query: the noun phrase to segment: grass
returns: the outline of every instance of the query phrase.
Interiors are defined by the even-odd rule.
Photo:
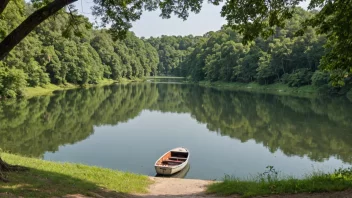
[[[185,77],[170,76],[150,76],[145,78],[149,79],[184,79]]]
[[[6,173],[10,181],[9,183],[0,183],[0,193],[9,193],[16,196],[29,197],[61,197],[66,195],[79,194],[96,197],[123,197],[129,193],[143,193],[147,191],[147,188],[151,183],[147,176],[101,168],[78,164],[66,163],[59,163],[24,157],[11,154],[4,153],[0,156],[8,163],[22,165],[30,168],[30,171],[24,172],[16,172]]]
[[[299,87],[290,87],[286,84],[278,83],[267,85],[261,85],[257,83],[248,83],[230,82],[232,83],[224,82],[214,82],[202,81],[199,83],[201,86],[210,87],[232,90],[238,90],[252,92],[266,93],[270,93],[280,95],[291,95],[307,97],[311,97],[317,94],[319,90],[315,87],[310,85]]]
[[[29,98],[31,97],[43,95],[51,95],[54,91],[59,90],[63,90],[77,88],[79,87],[77,85],[69,84],[65,85],[67,86],[62,85],[62,86],[51,84],[47,84],[49,85],[34,87],[26,87],[24,91],[24,93],[25,97]]]
[[[78,85],[68,83],[65,85],[59,85],[49,84],[44,86],[32,87],[26,87],[24,91],[24,95],[26,98],[30,98],[35,96],[48,95],[52,95],[54,91],[81,88],[83,87]],[[141,82],[145,80],[137,78],[131,79],[122,78],[118,80],[106,79],[104,79],[98,82],[98,84],[91,85],[85,85],[83,86],[84,88],[95,87],[110,85],[114,83],[126,84],[132,82]]]
[[[245,180],[241,180],[236,178],[228,177],[230,176],[225,177],[224,181],[212,184],[213,185],[208,186],[207,192],[225,196],[236,194],[244,197],[259,196],[263,196],[275,194],[289,194],[304,193],[327,192],[340,191],[350,189],[352,188],[352,167],[347,169],[340,169],[331,174],[325,174],[320,172],[316,172],[309,175],[302,179],[298,179],[291,177],[287,177],[280,179],[277,177],[277,173],[274,171],[265,174],[261,174],[256,178]]]

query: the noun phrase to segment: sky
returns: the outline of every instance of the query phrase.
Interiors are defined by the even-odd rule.
[[[226,24],[226,20],[220,16],[221,6],[216,6],[209,4],[205,1],[202,8],[201,12],[197,14],[191,13],[186,21],[173,16],[169,19],[163,19],[159,16],[160,10],[149,12],[145,11],[142,15],[140,20],[133,22],[131,30],[139,37],[144,37],[148,38],[152,36],[155,37],[163,35],[182,35],[180,36],[191,35],[189,34],[200,36],[210,31],[216,31],[220,29],[222,25]],[[94,17],[90,14],[91,12],[90,7],[93,6],[92,0],[80,0],[75,3],[77,9],[79,13],[84,15],[88,17],[94,23]],[[300,6],[307,9],[308,2],[303,2]]]

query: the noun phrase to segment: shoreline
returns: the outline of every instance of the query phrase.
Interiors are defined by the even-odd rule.
[[[185,81],[182,83],[191,84],[196,84],[202,87],[213,88],[220,90],[241,91],[256,93],[271,94],[285,96],[291,96],[307,98],[314,98],[320,95],[325,95],[323,94],[319,94],[319,88],[314,86],[310,85],[299,87],[290,87],[285,84],[278,83],[274,84],[266,85],[261,85],[257,83],[249,83],[227,82],[211,82],[207,81],[193,82]],[[47,95],[51,95],[55,91],[76,89],[83,88],[97,87],[115,84],[126,84],[134,82],[143,82],[147,80],[154,79],[186,79],[183,77],[158,77],[146,77],[142,79],[132,79],[132,80],[124,78],[117,80],[105,79],[99,82],[98,84],[82,86],[72,84],[60,85],[49,84],[44,87],[26,87],[24,91],[24,98],[31,98],[36,96]],[[348,95],[344,97],[348,98]],[[350,92],[352,93],[352,89]]]
[[[311,85],[308,85],[300,87],[290,87],[285,84],[279,83],[272,84],[268,85],[261,85],[257,83],[250,83],[228,82],[216,82],[202,81],[198,83],[195,84],[198,84],[203,87],[207,87],[212,88],[223,90],[242,91],[254,93],[262,93],[279,95],[286,96],[294,96],[308,98],[313,98],[318,96],[319,94],[319,88]]]
[[[99,167],[73,163],[56,162],[10,154],[2,152],[0,156],[5,161],[11,164],[25,166],[31,170],[24,172],[15,172],[5,173],[10,181],[9,183],[0,183],[0,196],[5,195],[29,197],[46,197],[50,196],[69,197],[73,195],[80,197],[118,197],[135,198],[142,197],[146,198],[169,197],[182,197],[186,198],[199,197],[221,197],[225,196],[240,197],[249,197],[258,196],[275,197],[288,196],[294,198],[309,194],[312,197],[319,197],[327,195],[332,196],[342,196],[352,192],[352,169],[346,169],[330,174],[312,174],[306,178],[300,179],[289,178],[275,179],[266,181],[266,177],[261,180],[240,180],[233,178],[227,178],[223,181],[219,181],[195,179],[171,178],[153,177],[134,173],[126,172]]]
[[[22,98],[28,99],[37,96],[47,95],[51,95],[56,91],[62,91],[74,89],[86,88],[97,87],[115,84],[126,84],[134,82],[142,82],[145,80],[143,79],[137,79],[137,78],[132,80],[124,78],[122,78],[118,80],[104,79],[97,84],[91,84],[83,86],[68,83],[65,85],[60,85],[50,84],[46,85],[43,87],[39,86],[35,87],[26,87],[24,90],[24,97]]]

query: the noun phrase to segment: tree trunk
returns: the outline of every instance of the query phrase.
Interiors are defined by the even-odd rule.
[[[9,2],[9,0],[2,0],[2,2],[0,2],[0,14],[2,14],[2,13],[8,4]]]
[[[3,60],[6,55],[21,41],[36,27],[45,20],[57,12],[65,6],[77,1],[78,0],[56,0],[39,9],[33,13],[5,38],[0,44],[0,60]]]
[[[1,156],[0,159],[0,181],[7,182],[8,182],[8,179],[5,177],[4,172],[10,172],[21,171],[25,171],[30,170],[26,167],[24,167],[16,165],[10,165],[1,159]]]

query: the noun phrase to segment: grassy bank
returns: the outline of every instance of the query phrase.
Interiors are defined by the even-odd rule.
[[[170,76],[148,76],[150,77],[146,77],[146,79],[185,79],[185,77]]]
[[[30,171],[24,172],[17,172],[7,173],[10,183],[0,183],[0,193],[9,193],[16,196],[29,197],[60,197],[72,194],[79,194],[97,197],[123,197],[128,193],[136,192],[141,193],[146,192],[147,188],[151,182],[146,176],[123,172],[102,168],[88,166],[84,165],[68,163],[58,163],[3,153],[0,155],[7,163],[22,165],[30,168]]]
[[[238,90],[252,92],[265,93],[269,93],[281,95],[291,95],[307,97],[311,97],[317,94],[318,94],[318,90],[316,87],[309,85],[296,88],[297,87],[289,87],[288,85],[279,83],[267,85],[261,85],[257,83],[242,83],[234,82],[230,83],[226,82],[213,82],[213,83],[206,81],[202,81],[198,83],[202,86],[225,89],[230,90]]]
[[[348,169],[343,169],[337,170],[331,174],[317,173],[313,173],[309,175],[302,179],[297,179],[290,177],[286,177],[281,179],[277,178],[276,174],[272,172],[268,174],[264,175],[260,175],[256,178],[251,179],[247,180],[235,179],[237,178],[226,177],[223,182],[215,183],[209,186],[207,190],[208,193],[214,193],[220,195],[234,195],[232,194],[240,195],[244,197],[259,196],[263,196],[277,194],[314,193],[329,192],[346,190],[352,188],[352,168]]]
[[[83,87],[81,86],[73,84],[68,83],[65,85],[58,85],[50,84],[40,87],[42,86],[34,87],[29,87],[25,88],[24,93],[25,97],[28,98],[36,96],[45,95],[51,95],[54,91],[61,90],[66,90],[71,89],[82,88]],[[105,79],[101,80],[98,84],[92,85],[88,85],[82,86],[86,88],[109,85],[116,83],[125,84],[132,82],[141,82],[145,80],[137,78],[131,79],[122,78],[118,80]]]

